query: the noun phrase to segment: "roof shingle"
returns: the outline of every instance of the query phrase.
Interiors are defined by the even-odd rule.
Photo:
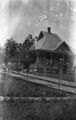
[[[51,33],[47,33],[49,32],[42,31],[43,37],[42,36],[40,40],[39,38],[35,45],[35,49],[49,50],[54,50],[61,44],[62,44],[63,41],[60,39],[58,35]]]

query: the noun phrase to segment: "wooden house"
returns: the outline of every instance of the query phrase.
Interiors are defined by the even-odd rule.
[[[36,58],[36,63],[34,64],[32,64],[36,67],[34,68],[38,70],[36,71],[43,71],[44,73],[48,72],[52,73],[50,72],[58,73],[60,69],[60,67],[63,71],[64,72],[68,72],[73,70],[73,65],[74,55],[70,47],[66,42],[61,40],[61,39],[58,35],[51,32],[51,28],[49,27],[48,26],[47,31],[41,31],[38,37],[35,45],[36,56],[37,60]]]

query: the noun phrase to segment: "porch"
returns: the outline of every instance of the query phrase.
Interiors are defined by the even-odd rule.
[[[72,72],[74,71],[73,66],[73,56],[71,56],[65,53],[62,53],[54,51],[43,51],[45,50],[41,51],[43,50],[38,50],[37,52],[36,50],[37,56],[36,64],[37,66],[37,71],[40,71],[45,73],[43,74],[50,73],[59,73],[60,71],[61,69],[63,73]]]

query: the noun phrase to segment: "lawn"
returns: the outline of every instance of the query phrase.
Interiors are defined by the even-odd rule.
[[[31,74],[39,75],[40,76],[44,76],[51,78],[60,79],[61,78],[59,73],[46,73],[45,75],[43,74],[45,73],[41,72],[32,71]],[[62,80],[68,81],[71,82],[69,81],[74,82],[75,80],[75,74],[73,73],[68,73],[64,74],[63,72],[62,76]]]
[[[60,92],[51,88],[46,87],[42,85],[37,84],[26,81],[21,80],[17,78],[13,78],[6,75],[3,75],[3,77],[0,89],[2,88],[5,96],[9,96],[10,98],[10,100],[8,100],[0,101],[0,119],[7,120],[76,120],[76,99],[71,97],[71,98],[66,97],[67,95],[66,93]],[[24,98],[23,100],[21,97],[29,97],[27,98],[34,97],[41,97],[41,99],[40,100],[32,99],[32,100]],[[47,95],[50,99],[51,100],[46,100],[45,98]],[[20,98],[19,99],[15,99],[14,97],[16,96]],[[65,97],[60,97],[63,96]]]
[[[3,75],[2,80],[0,86],[0,95],[10,96],[25,97],[62,97],[60,96],[64,97],[68,95],[71,96],[71,94],[68,94],[62,91],[47,87],[48,86],[41,85],[36,83],[28,82],[30,81],[25,81],[21,79],[12,77],[7,75]]]
[[[67,93],[63,92],[58,90],[58,91],[52,88],[47,87],[43,85],[38,84],[29,82],[28,81],[24,81],[18,78],[13,78],[9,77],[13,80],[12,81],[9,86],[8,92],[6,94],[7,96],[11,96],[24,97],[59,97],[60,96],[64,97],[68,95]]]
[[[63,99],[59,100],[56,98],[54,99],[52,101],[52,99],[49,101],[48,102],[43,99],[42,101],[33,101],[27,100],[29,101],[23,100],[11,101],[7,102],[9,101],[5,102],[0,102],[1,105],[2,103],[3,111],[3,120],[76,120],[76,99],[72,99],[72,98],[64,100]]]

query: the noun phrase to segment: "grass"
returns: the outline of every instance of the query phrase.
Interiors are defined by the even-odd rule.
[[[0,103],[1,104],[3,105],[3,120],[76,120],[76,99],[71,99],[73,98],[64,100],[63,99],[59,100],[56,98],[54,99],[52,100],[51,98],[51,100],[47,102],[43,100],[41,101],[27,101],[27,103],[24,99],[24,101],[18,100],[13,102],[9,101],[10,102],[4,102]]]
[[[62,97],[60,96],[65,97],[68,95],[71,96],[71,94],[68,94],[62,91],[59,91],[52,88],[50,88],[46,86],[35,83],[33,83],[26,81],[22,80],[18,78],[11,77],[7,75],[3,75],[2,82],[0,85],[0,95],[9,96],[25,97]]]
[[[68,81],[71,82],[69,81],[74,82],[75,80],[75,74],[74,73],[70,73],[64,74],[63,72],[62,76],[62,80]],[[46,73],[45,76],[51,78],[60,79],[60,74],[58,73]],[[30,73],[33,74],[41,76],[44,76],[44,73],[42,72],[38,72],[34,71]]]
[[[2,80],[2,84],[1,85],[3,89],[5,95],[6,95],[10,96],[11,100],[7,101],[9,100],[0,101],[0,119],[2,115],[3,120],[76,120],[76,99],[74,98],[68,98],[64,97],[64,98],[65,99],[58,97],[62,95],[65,96],[67,95],[64,93],[60,93],[55,90],[54,90],[51,88],[46,87],[42,85],[34,84],[27,81],[25,81],[18,79],[10,77],[6,75],[4,75]],[[12,99],[12,96],[20,96],[20,97],[24,96],[28,96],[29,97],[34,96],[36,97],[41,96],[41,100],[31,100],[21,99],[21,98],[16,100]],[[50,100],[48,101],[46,101],[45,96],[49,96],[50,98]],[[54,97],[56,98],[51,98]],[[1,93],[1,90],[0,91]],[[44,93],[46,94],[43,94]],[[1,87],[0,88],[1,89]]]
[[[10,83],[9,89],[6,95],[9,96],[25,97],[57,97],[61,96],[64,97],[68,95],[64,92],[60,91],[58,91],[53,89],[39,84],[33,83],[26,81],[24,81],[19,79],[13,78],[13,81],[11,85]]]

